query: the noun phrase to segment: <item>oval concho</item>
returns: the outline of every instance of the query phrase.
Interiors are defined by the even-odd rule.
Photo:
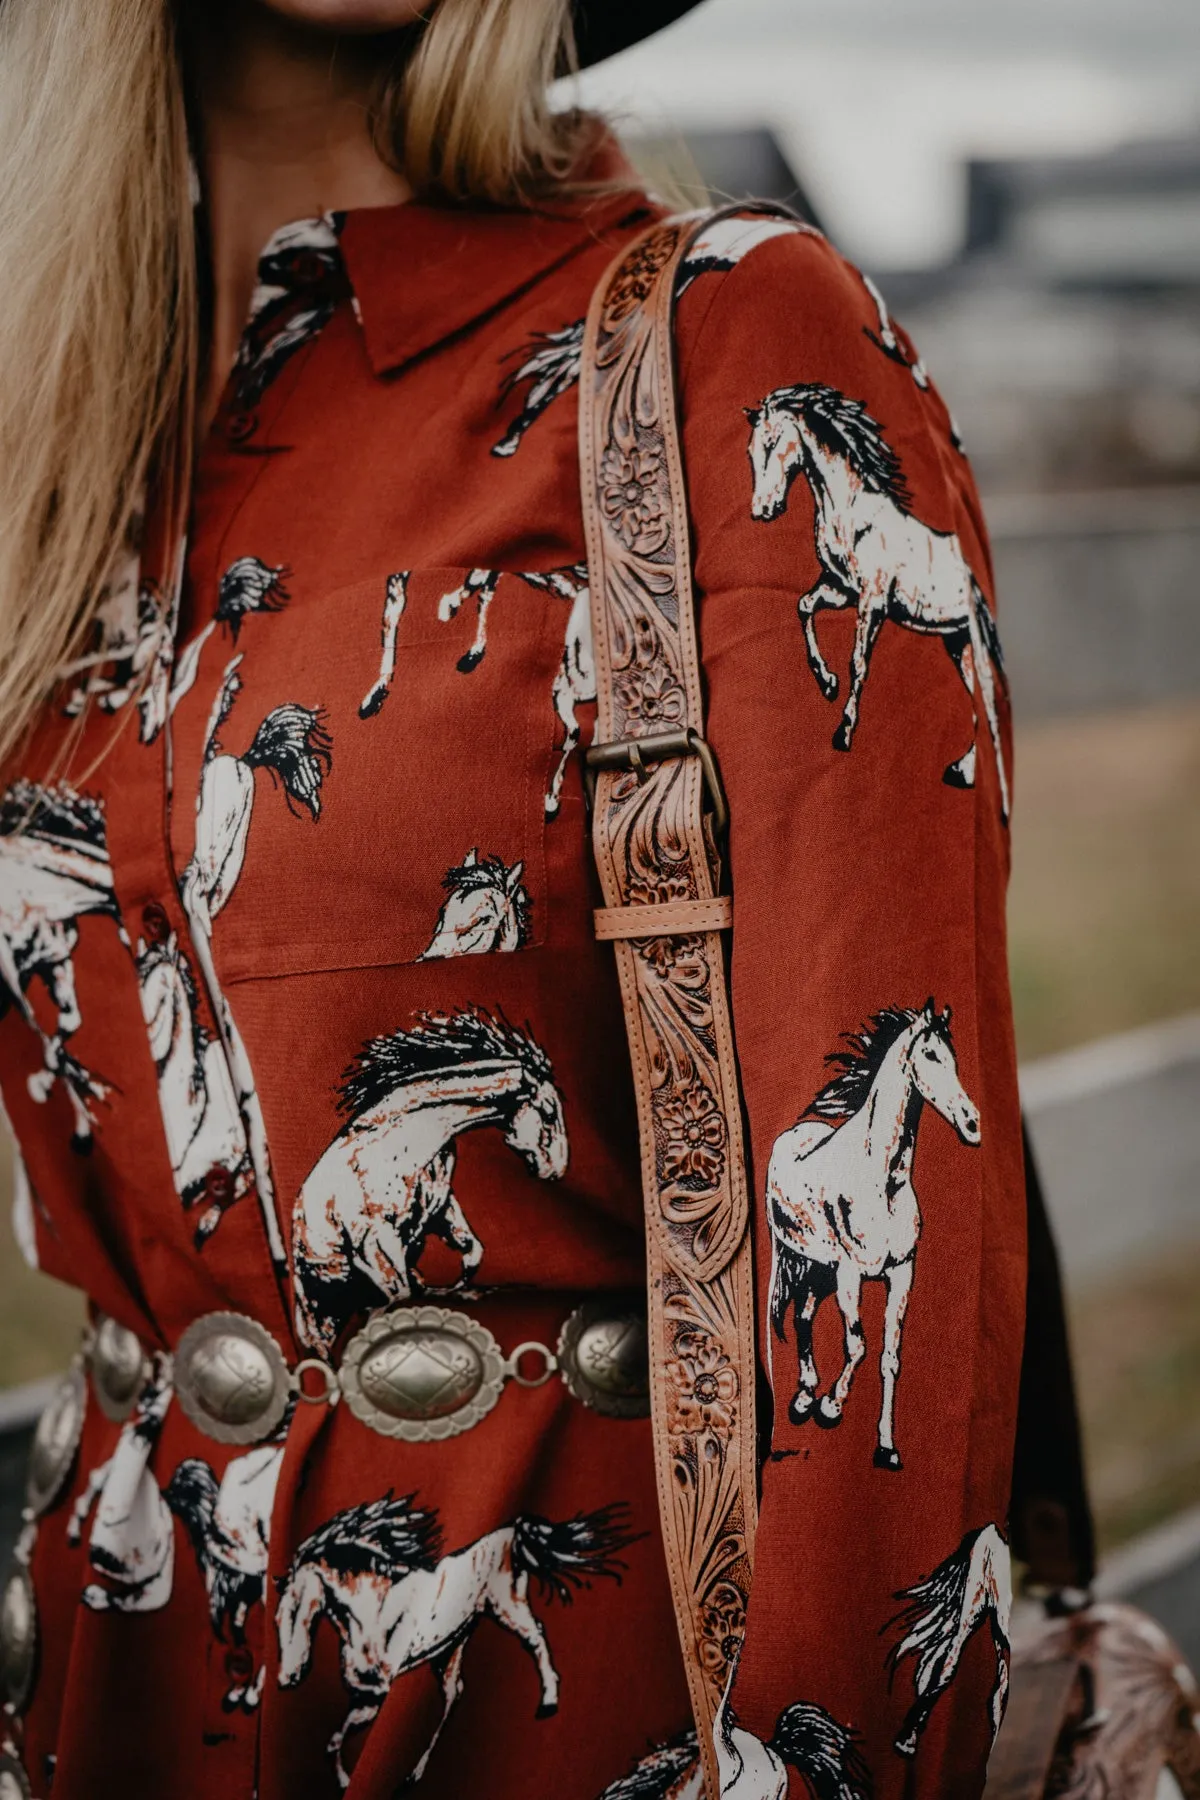
[[[19,1713],[27,1703],[33,1688],[38,1640],[36,1598],[28,1568],[22,1561],[15,1559],[9,1564],[0,1598],[0,1687],[6,1704]]]
[[[218,1442],[240,1445],[259,1442],[274,1432],[286,1412],[291,1382],[283,1355],[271,1334],[254,1319],[235,1313],[211,1313],[194,1322],[183,1334],[174,1355],[174,1387],[181,1407],[196,1426]]]
[[[82,1432],[86,1406],[86,1387],[82,1371],[77,1361],[68,1370],[37,1421],[28,1460],[25,1493],[27,1506],[35,1516],[42,1514],[56,1501],[70,1472]]]
[[[0,1800],[32,1800],[32,1789],[23,1766],[10,1754],[0,1754]]]
[[[645,1303],[640,1297],[623,1301],[617,1297],[599,1297],[580,1304],[565,1321],[557,1347],[559,1371],[570,1392],[590,1408],[613,1418],[647,1417],[650,1410],[648,1343]]]
[[[347,1344],[338,1373],[342,1392],[354,1416],[385,1436],[418,1442],[442,1440],[470,1429],[494,1409],[504,1385],[506,1366],[497,1341],[487,1329],[464,1313],[429,1305],[378,1312]]]
[[[121,1423],[131,1414],[137,1398],[150,1375],[150,1362],[137,1335],[107,1315],[102,1315],[94,1331],[89,1357],[94,1389],[99,1406],[108,1419]]]

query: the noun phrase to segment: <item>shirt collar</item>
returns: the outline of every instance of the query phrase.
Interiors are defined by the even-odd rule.
[[[613,139],[605,139],[588,169],[589,179],[621,182],[620,190],[574,200],[551,211],[493,211],[434,206],[416,202],[348,211],[340,232],[340,246],[353,291],[370,361],[377,375],[393,372],[489,315],[591,243],[600,241],[615,227],[647,213],[650,204]]]

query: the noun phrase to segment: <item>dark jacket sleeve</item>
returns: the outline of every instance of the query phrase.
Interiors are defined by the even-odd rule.
[[[969,467],[942,400],[871,286],[815,233],[750,230],[724,268],[698,274],[680,298],[677,336],[708,724],[728,792],[734,921],[730,980],[751,1165],[759,1345],[773,1403],[749,1616],[714,1621],[734,1674],[717,1736],[732,1794],[809,1793],[967,1799],[979,1793],[1005,1693],[1010,1585],[1007,1520],[1024,1306],[1024,1188],[1004,927],[1010,783],[1008,700],[995,624],[988,547]]]

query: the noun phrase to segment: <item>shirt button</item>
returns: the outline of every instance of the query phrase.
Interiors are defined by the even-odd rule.
[[[228,1169],[220,1165],[215,1165],[206,1172],[204,1183],[206,1196],[215,1203],[227,1201],[233,1193],[233,1177]]]
[[[254,1674],[254,1657],[248,1646],[240,1646],[227,1651],[225,1657],[225,1667],[227,1675],[233,1680],[248,1681]]]
[[[160,944],[166,942],[171,932],[170,920],[164,907],[158,901],[151,901],[144,906],[142,912],[143,933],[148,944]]]
[[[258,426],[258,414],[251,410],[235,410],[229,413],[225,423],[225,434],[228,441],[232,443],[243,442],[253,435]]]

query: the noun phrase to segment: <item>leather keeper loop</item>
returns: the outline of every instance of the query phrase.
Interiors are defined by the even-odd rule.
[[[678,935],[723,930],[732,927],[732,899],[727,894],[706,899],[674,901],[654,904],[594,908],[595,934],[598,940],[628,939],[662,935]]]

